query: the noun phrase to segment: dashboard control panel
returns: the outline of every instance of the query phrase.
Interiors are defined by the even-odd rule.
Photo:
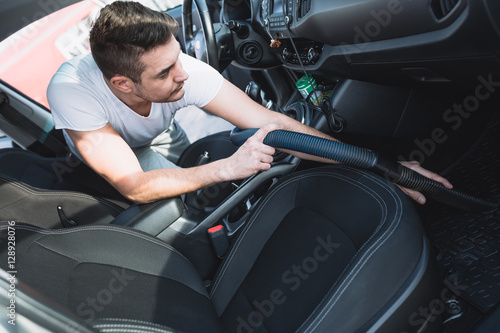
[[[298,42],[297,45],[298,56],[297,54],[292,46],[285,46],[282,51],[282,58],[285,63],[289,64],[300,65],[299,56],[303,66],[304,65],[313,65],[319,60],[321,53],[322,49],[321,45],[317,43],[311,42],[304,43]]]
[[[286,30],[286,27],[292,22],[293,18],[293,8],[294,0],[263,0],[261,4],[262,10],[262,14],[263,20],[267,28],[271,31],[279,31]]]

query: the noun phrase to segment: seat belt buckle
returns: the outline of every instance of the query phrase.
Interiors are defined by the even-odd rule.
[[[210,240],[213,250],[215,254],[219,259],[223,258],[229,246],[229,240],[227,235],[224,229],[223,225],[218,225],[208,229],[208,236]]]

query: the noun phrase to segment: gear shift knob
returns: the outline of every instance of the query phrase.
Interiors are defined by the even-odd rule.
[[[245,92],[249,97],[255,101],[260,104],[262,104],[262,90],[260,86],[260,85],[253,81],[250,81],[247,86],[245,90]]]

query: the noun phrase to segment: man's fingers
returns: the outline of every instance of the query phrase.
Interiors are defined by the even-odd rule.
[[[445,178],[437,174],[422,167],[421,167],[419,163],[415,161],[412,161],[408,162],[404,161],[399,163],[406,167],[407,167],[412,170],[419,173],[424,176],[428,178],[438,182],[442,184],[446,187],[452,190],[453,186],[446,178]]]
[[[279,129],[283,128],[282,127],[276,124],[269,124],[259,129],[252,137],[257,140],[261,142],[263,142],[263,141],[269,132]]]
[[[445,178],[439,175],[420,166],[419,162],[413,161],[404,161],[399,163],[400,164],[428,178],[442,184],[447,188],[452,189],[453,185]],[[421,193],[415,190],[409,189],[398,185],[399,188],[412,199],[421,204],[425,204],[426,200],[425,196]]]
[[[261,149],[261,151],[263,154],[270,155],[274,155],[275,151],[276,151],[275,148],[271,147],[272,146],[263,145]]]
[[[271,164],[273,161],[273,156],[271,155],[263,155],[261,158],[261,163],[267,164]]]
[[[417,191],[403,187],[399,185],[397,185],[404,193],[412,199],[420,204],[425,204],[426,200],[425,196],[421,193]]]

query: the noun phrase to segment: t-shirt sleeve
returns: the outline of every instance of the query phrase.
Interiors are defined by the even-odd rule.
[[[80,84],[78,79],[72,72],[72,66],[68,64],[63,64],[56,74],[55,74],[50,83],[47,92],[47,97],[56,129],[69,129],[79,131],[90,131],[99,129],[105,126],[108,122],[104,108],[89,87]]]
[[[224,80],[223,76],[216,70],[214,68],[203,62],[185,54],[181,53],[181,59],[184,70],[189,74],[189,78],[185,83],[185,88],[186,94],[185,98],[188,104],[197,106],[201,108],[204,107],[212,101],[220,90]]]

